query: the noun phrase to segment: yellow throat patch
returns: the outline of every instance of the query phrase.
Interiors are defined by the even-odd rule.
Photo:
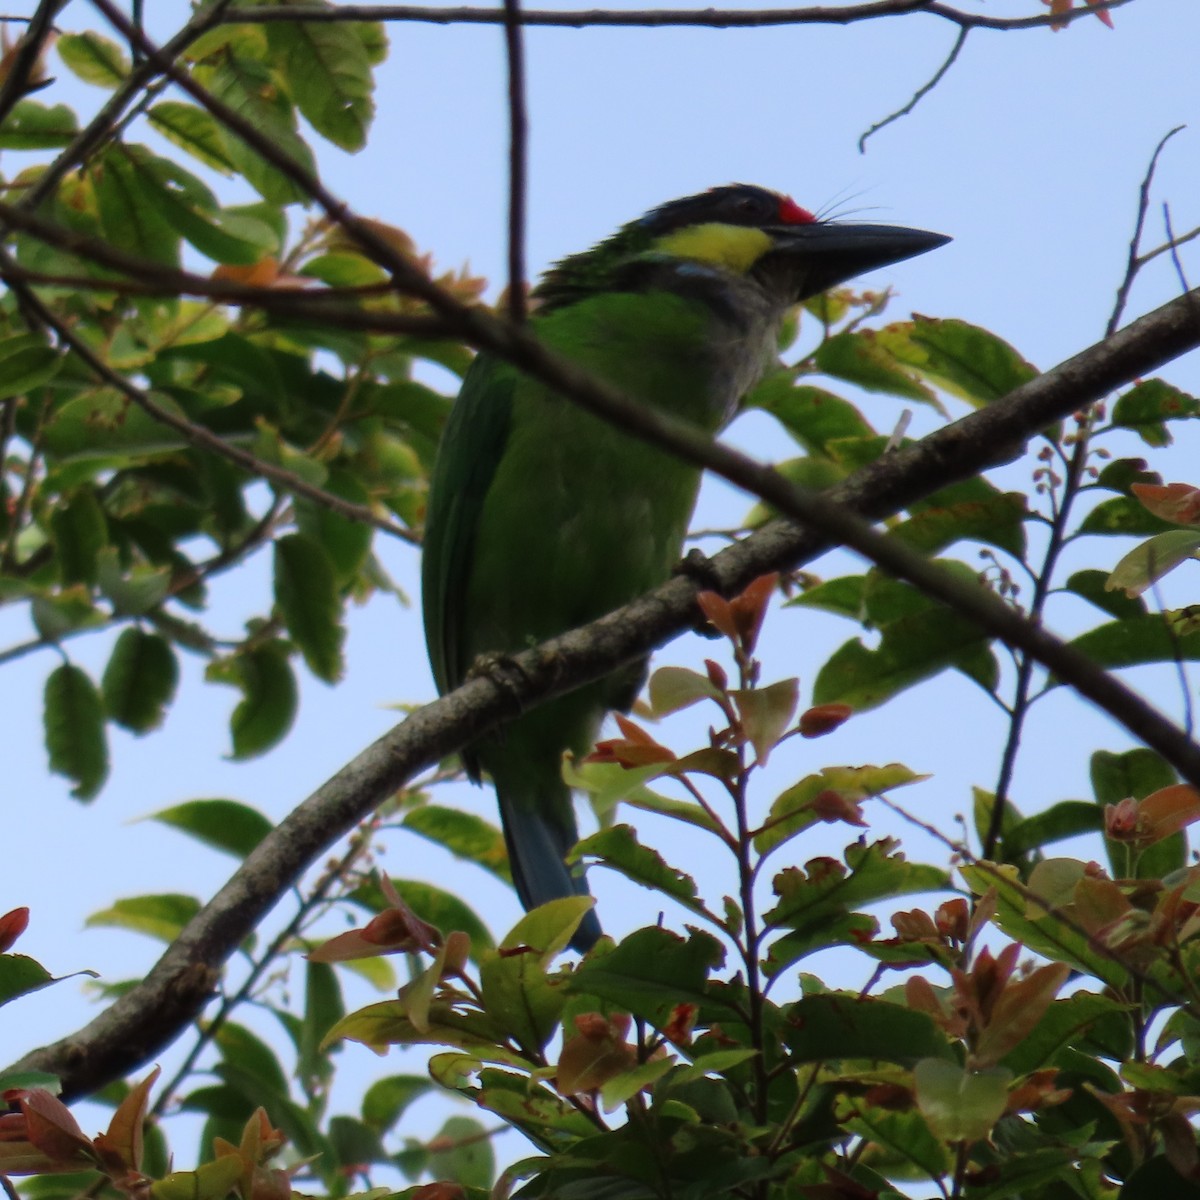
[[[668,255],[714,265],[743,275],[772,247],[772,240],[768,234],[757,228],[716,223],[709,223],[681,229],[665,236],[656,243],[655,250]]]

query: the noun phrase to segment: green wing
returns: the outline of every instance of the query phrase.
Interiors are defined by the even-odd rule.
[[[485,354],[474,360],[449,416],[433,471],[422,558],[423,615],[429,657],[439,692],[444,694],[462,683],[471,664],[464,660],[464,607],[481,511],[508,439],[517,374],[513,368]]]

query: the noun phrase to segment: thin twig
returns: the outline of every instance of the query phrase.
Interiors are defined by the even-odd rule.
[[[197,1038],[173,1076],[161,1089],[151,1112],[156,1117],[164,1114],[174,1094],[188,1078],[204,1049],[213,1042],[233,1012],[248,999],[267,968],[276,960],[286,945],[299,934],[314,911],[323,904],[334,885],[346,877],[359,859],[369,850],[376,823],[373,817],[352,838],[346,851],[314,885],[293,916],[252,965],[236,992],[223,998],[218,1010],[199,1030]]]
[[[999,18],[964,12],[937,0],[874,0],[870,3],[779,9],[658,9],[626,11],[600,9],[565,11],[529,10],[522,13],[522,25],[576,28],[593,27],[659,27],[750,28],[810,24],[844,24],[890,16],[927,13],[964,27],[1002,31],[1062,26],[1097,13],[1118,8],[1133,0],[1104,0],[1080,9],[1015,18]],[[414,6],[410,5],[344,5],[322,7],[294,4],[262,8],[230,8],[221,19],[223,23],[257,24],[280,21],[333,22],[419,22],[439,24],[501,24],[507,19],[503,11],[497,8]]]
[[[971,28],[965,25],[960,28],[952,48],[938,69],[930,79],[918,89],[904,106],[869,127],[859,138],[858,147],[860,154],[865,152],[865,142],[877,132],[912,112],[922,99],[937,86],[957,60],[965,44]]]
[[[53,29],[53,21],[69,0],[42,0],[29,20],[6,77],[0,87],[0,123],[4,122],[18,103],[33,89],[33,74],[39,64]]]
[[[1068,522],[1073,505],[1083,486],[1089,456],[1092,415],[1088,412],[1081,415],[1060,492],[1051,487],[1052,517],[1047,543],[1036,579],[1028,617],[1032,621],[1041,623],[1052,588],[1055,568],[1068,539]],[[987,831],[982,843],[983,858],[994,859],[1003,831],[1004,817],[1026,719],[1033,704],[1042,693],[1032,695],[1033,672],[1038,663],[1023,647],[1016,651],[1017,671],[1008,732],[1002,754]],[[1140,186],[1134,234],[1129,247],[1126,270],[1105,330],[1106,340],[1117,330],[1132,283],[1143,263],[1139,253],[1152,183],[1159,157],[1166,144],[1182,127],[1177,127],[1162,138],[1153,153]]]
[[[526,105],[523,36],[521,26],[520,0],[504,0],[505,23],[504,28],[508,81],[510,147],[509,160],[508,289],[507,306],[509,319],[516,325],[522,324],[526,317],[525,225],[526,219],[528,121]]]
[[[1164,223],[1167,237],[1165,247],[1169,250],[1179,283],[1183,292],[1188,292],[1190,288],[1184,268],[1178,252],[1180,246],[1200,234],[1200,227],[1177,239],[1173,233],[1169,204],[1165,201],[1162,206]]]
[[[1139,188],[1134,230],[1129,245],[1126,269],[1117,291],[1113,307],[1106,329],[1106,334],[1110,334],[1118,328],[1134,281],[1146,259],[1140,256],[1139,251],[1149,204],[1150,191],[1160,155],[1169,141],[1185,127],[1180,125],[1173,128],[1160,139],[1153,153]]]

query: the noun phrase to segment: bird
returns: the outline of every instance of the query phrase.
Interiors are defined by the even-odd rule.
[[[484,656],[513,654],[598,618],[666,581],[679,561],[700,482],[700,471],[601,420],[490,352],[474,358],[450,412],[431,473],[422,554],[423,615],[428,651],[439,694],[453,691]],[[732,419],[746,394],[777,361],[780,324],[796,304],[863,273],[934,249],[950,239],[922,229],[821,220],[788,196],[759,186],[733,183],[661,204],[593,247],[555,263],[531,293],[530,329],[544,344],[634,398],[714,434]],[[578,839],[572,795],[561,774],[562,752],[587,753],[609,711],[628,711],[645,681],[644,660],[524,712],[464,750],[467,775],[478,784],[486,772],[495,788],[513,881],[525,910],[561,897],[590,894],[581,870],[564,861]],[[571,949],[586,953],[602,934],[597,916],[588,910],[570,940]]]

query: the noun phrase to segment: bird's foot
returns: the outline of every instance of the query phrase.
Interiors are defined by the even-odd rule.
[[[526,681],[527,676],[515,655],[505,652],[485,652],[474,659],[466,673],[466,679],[485,678],[489,680],[508,696],[517,715],[524,711],[524,703],[520,694],[520,684]]]

